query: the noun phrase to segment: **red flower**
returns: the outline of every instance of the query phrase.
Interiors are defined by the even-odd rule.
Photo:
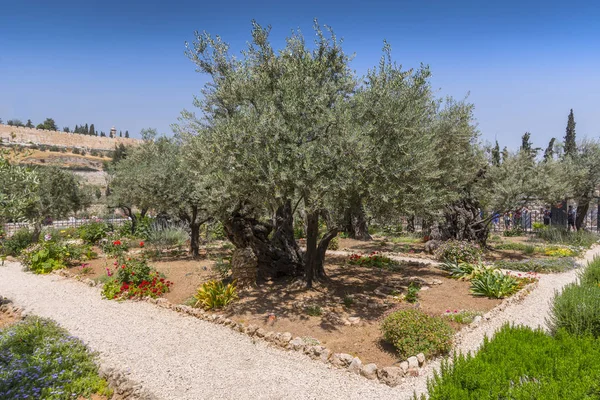
[[[143,241],[139,241],[141,242],[139,244],[141,248],[143,248],[145,244]]]
[[[121,241],[119,240],[115,240],[117,241],[113,241],[113,245],[117,246],[121,245]]]

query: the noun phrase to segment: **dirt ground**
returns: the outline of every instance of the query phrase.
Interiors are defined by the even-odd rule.
[[[341,238],[339,249],[359,253],[369,253],[373,251],[392,252],[397,255],[415,258],[414,263],[404,263],[392,270],[350,265],[347,256],[327,255],[325,268],[330,281],[307,290],[302,283],[288,278],[265,282],[257,286],[240,290],[240,299],[222,313],[237,321],[255,324],[264,329],[279,332],[290,332],[294,337],[313,338],[332,350],[358,356],[365,363],[373,362],[382,366],[389,366],[401,361],[391,345],[383,341],[379,326],[387,314],[401,308],[416,307],[431,315],[441,315],[447,311],[464,310],[484,313],[499,304],[500,300],[471,296],[468,282],[449,279],[444,272],[428,263],[433,257],[424,251],[424,243],[409,238],[393,241],[378,239],[367,242]],[[198,260],[187,257],[166,258],[148,262],[175,284],[165,298],[174,304],[182,304],[189,300],[201,284],[209,280],[221,278],[213,269],[217,259],[229,255],[231,251],[214,243],[202,253],[204,257]],[[114,259],[101,257],[88,263],[86,277],[102,280],[108,269],[114,268]],[[485,256],[489,259],[520,259],[528,257],[521,252],[501,249]],[[412,304],[402,299],[407,287],[413,280],[421,286],[416,303]],[[69,270],[74,274],[82,274],[82,267],[73,267]],[[525,238],[505,238],[509,241],[527,240]],[[453,322],[453,326],[457,331],[463,327]]]

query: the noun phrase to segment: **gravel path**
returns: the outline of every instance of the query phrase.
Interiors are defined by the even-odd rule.
[[[434,370],[439,368],[439,361],[428,363],[425,375],[418,378],[407,378],[406,382],[394,389],[311,360],[300,354],[269,347],[261,341],[254,343],[252,339],[222,326],[209,323],[143,302],[115,302],[101,299],[99,290],[57,275],[41,276],[23,272],[19,263],[9,263],[0,268],[0,294],[11,299],[26,312],[54,319],[101,354],[101,365],[125,372],[131,380],[142,384],[145,389],[161,399],[279,399],[283,398],[306,399],[410,399],[415,389],[419,394],[425,390],[427,376]],[[522,301],[508,306],[475,328],[463,332],[457,346],[460,351],[474,351],[481,345],[484,335],[490,336],[506,322],[544,328],[550,302],[555,291],[577,278],[576,270],[561,274],[542,275],[537,288]],[[583,263],[600,254],[600,247],[596,247],[586,253]]]
[[[102,366],[118,369],[128,374],[129,379],[142,384],[145,389],[162,399],[281,399],[285,398],[304,399],[409,399],[413,392],[412,382],[422,383],[414,378],[401,387],[392,388],[327,366],[295,352],[288,352],[267,346],[262,342],[253,343],[250,338],[223,326],[213,324],[144,302],[115,302],[101,299],[99,290],[57,275],[41,276],[23,272],[19,263],[7,263],[0,270],[0,293],[29,313],[53,319],[100,353]]]

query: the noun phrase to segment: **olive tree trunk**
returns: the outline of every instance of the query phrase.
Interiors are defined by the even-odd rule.
[[[350,199],[344,215],[345,230],[350,238],[367,241],[372,239],[372,238],[368,231],[368,225],[365,210],[359,195],[353,195]]]
[[[577,230],[585,229],[586,225],[585,219],[590,207],[590,198],[580,198],[577,207],[575,225]]]
[[[337,236],[338,231],[337,227],[331,228],[319,241],[319,234],[318,230],[319,222],[319,215],[322,213],[318,211],[316,212],[308,212],[306,216],[307,235],[304,274],[307,287],[310,289],[315,281],[322,282],[327,280],[327,276],[324,267],[324,263],[326,251],[331,240]]]
[[[240,207],[232,213],[228,219],[223,222],[225,232],[229,240],[238,248],[251,248],[258,259],[257,274],[259,279],[267,279],[282,276],[301,276],[304,271],[304,258],[294,238],[293,219],[291,201],[287,201],[276,210],[275,225],[257,220],[244,214]]]
[[[475,200],[467,198],[455,202],[446,206],[444,213],[444,221],[439,225],[440,235],[443,240],[454,239],[464,241],[470,241],[478,243],[483,246],[486,246],[487,240],[489,234],[491,217],[484,219],[480,217],[479,204]]]

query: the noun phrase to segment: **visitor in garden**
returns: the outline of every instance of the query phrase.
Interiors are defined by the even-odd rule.
[[[504,225],[506,230],[509,230],[511,225],[511,214],[510,212],[506,212],[504,215]]]
[[[545,226],[550,225],[551,217],[551,211],[547,208],[545,207],[543,210],[543,222]]]
[[[571,229],[575,230],[575,222],[576,212],[572,205],[569,205],[568,208],[568,230],[570,231]]]

